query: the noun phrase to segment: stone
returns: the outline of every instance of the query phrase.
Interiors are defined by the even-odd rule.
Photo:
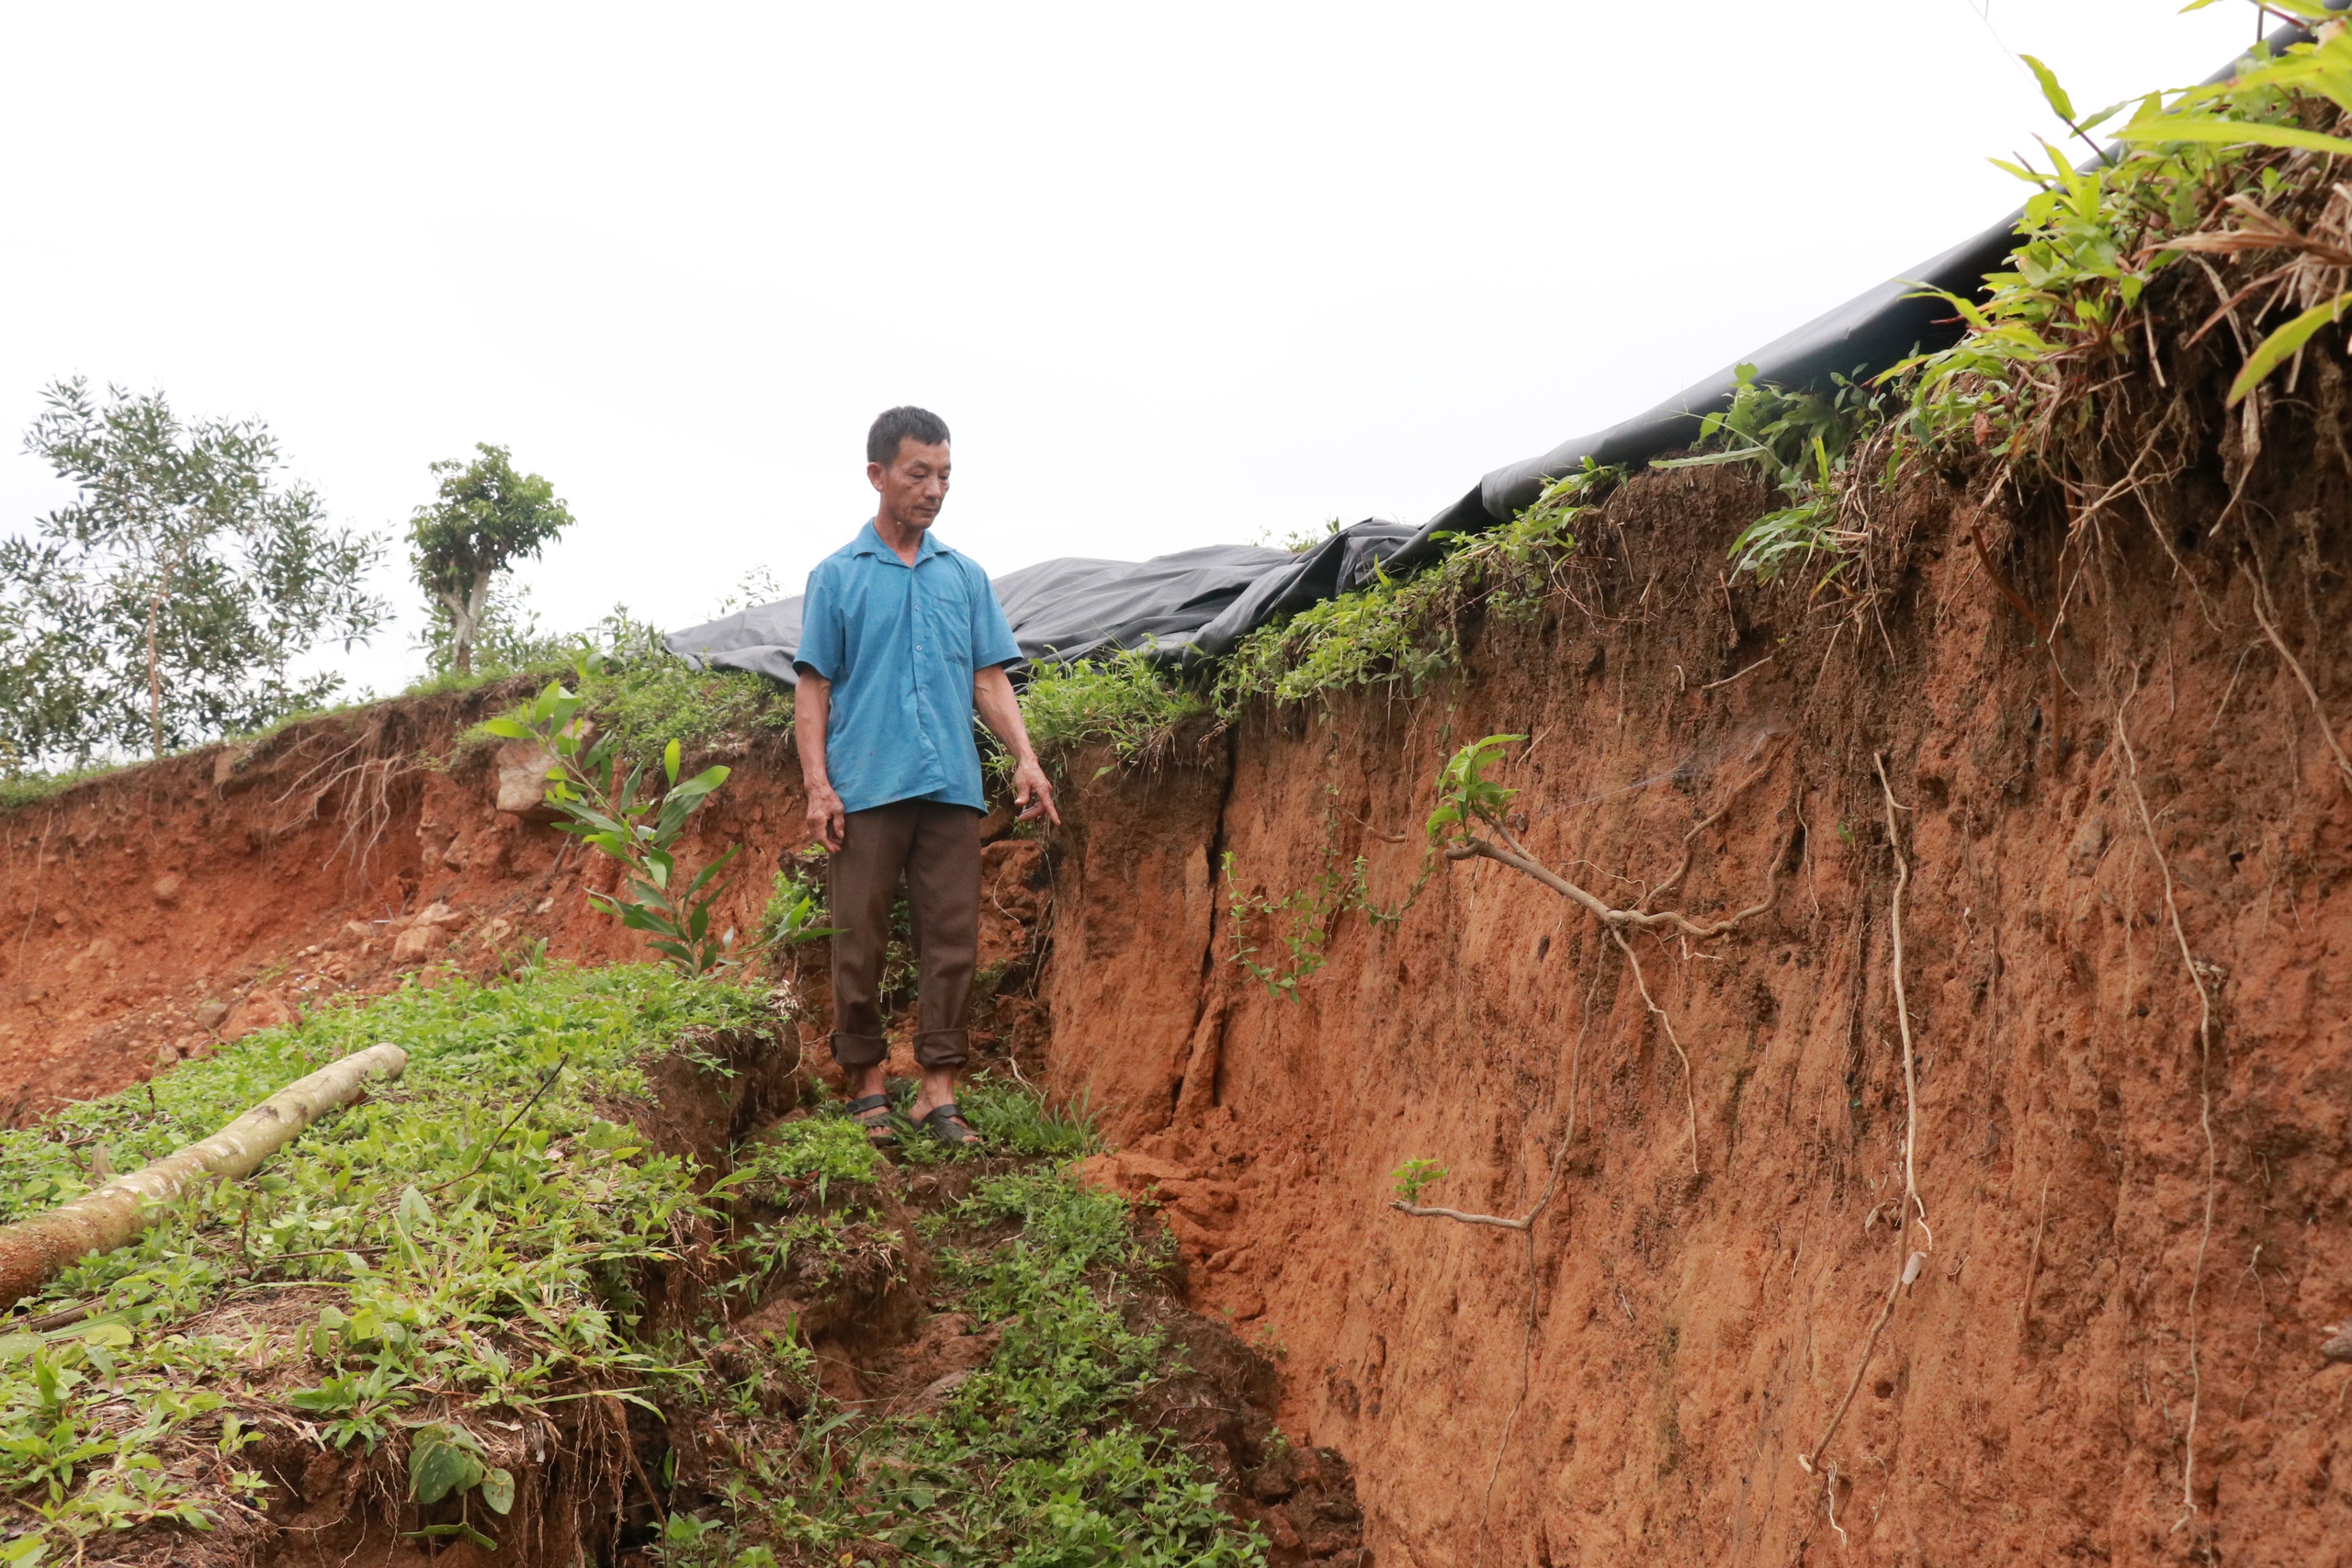
[[[216,788],[226,794],[241,793],[258,780],[246,773],[246,767],[252,757],[252,748],[224,745],[215,754],[213,768],[213,782]]]
[[[530,822],[542,824],[555,820],[557,814],[545,802],[547,774],[556,764],[556,758],[534,742],[514,740],[501,749],[496,759],[496,786],[495,809]]]
[[[394,940],[391,955],[395,963],[403,964],[426,961],[447,944],[450,935],[444,927],[421,920],[400,933]]]
[[[166,907],[176,906],[184,888],[184,879],[176,873],[166,873],[153,882],[151,888],[152,896],[157,904]]]
[[[295,1021],[295,1013],[283,998],[271,992],[257,991],[251,994],[232,1011],[220,1031],[224,1037],[234,1040],[261,1030],[287,1025]]]
[[[231,1009],[229,1003],[217,998],[209,998],[197,1005],[192,1013],[194,1021],[199,1028],[214,1032],[229,1015]]]

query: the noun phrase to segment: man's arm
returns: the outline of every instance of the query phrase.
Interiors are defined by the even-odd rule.
[[[827,850],[838,852],[844,842],[845,815],[842,801],[831,784],[826,761],[826,739],[830,709],[830,681],[802,666],[795,689],[794,730],[808,799],[807,817],[813,831]]]
[[[1025,820],[1043,816],[1053,827],[1060,826],[1053,792],[1027,735],[1014,692],[1002,666],[993,665],[977,671],[974,680],[974,702],[982,720],[1014,758],[1013,792],[1021,818]]]

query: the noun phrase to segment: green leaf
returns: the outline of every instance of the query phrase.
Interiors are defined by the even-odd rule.
[[[504,716],[498,716],[486,721],[481,727],[489,733],[510,739],[531,739],[532,731],[515,719]]]
[[[2235,406],[2284,361],[2301,349],[2322,327],[2341,318],[2347,306],[2352,306],[2351,290],[2302,313],[2267,337],[2255,350],[2233,383],[2226,400],[2228,406]]]
[[[430,1506],[455,1492],[462,1492],[481,1483],[487,1472],[480,1459],[480,1441],[462,1427],[437,1422],[422,1425],[413,1430],[410,1458],[411,1497],[421,1506]]]
[[[667,782],[674,786],[677,781],[682,759],[682,746],[679,739],[672,739],[663,751],[663,766]]]
[[[2120,141],[2143,143],[2185,142],[2273,146],[2352,156],[2352,140],[2329,136],[2295,127],[2262,124],[2208,116],[2159,116],[2153,119],[2137,117],[2116,132]]]
[[[2021,54],[2018,57],[2030,68],[2040,86],[2046,102],[2059,118],[2071,123],[2075,118],[2074,109],[2069,97],[2052,71],[2036,55]]]
[[[515,1496],[515,1480],[509,1471],[502,1467],[493,1467],[487,1470],[481,1483],[481,1490],[484,1502],[495,1512],[503,1516],[510,1514]]]

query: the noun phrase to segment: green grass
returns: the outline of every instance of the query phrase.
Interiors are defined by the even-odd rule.
[[[602,732],[618,735],[627,749],[650,756],[675,739],[692,754],[764,733],[789,729],[793,711],[789,694],[757,674],[713,668],[696,671],[666,653],[643,653],[624,660],[601,657],[548,675],[586,700],[585,715]],[[479,724],[458,737],[458,748],[494,742],[498,739]]]
[[[1150,761],[1164,754],[1179,725],[1211,713],[1205,697],[1159,671],[1141,650],[1124,650],[1096,659],[1032,666],[1022,694],[1023,716],[1034,745],[1043,756],[1063,757],[1088,744],[1107,743],[1121,762]]]
[[[664,1550],[672,1563],[753,1564],[808,1548],[880,1540],[917,1561],[953,1564],[1127,1562],[1236,1568],[1262,1562],[1262,1547],[1218,1508],[1215,1486],[1184,1452],[1124,1414],[1171,1359],[1159,1334],[1129,1327],[1121,1303],[1164,1256],[1165,1237],[1138,1231],[1124,1201],[1079,1186],[1046,1164],[987,1177],[935,1229],[938,1290],[1002,1331],[994,1357],[930,1415],[862,1423],[815,1395],[809,1348],[787,1333],[759,1348],[766,1372],[730,1387],[704,1358],[727,1338],[721,1323],[658,1344],[644,1337],[633,1280],[643,1265],[681,1256],[718,1203],[739,1215],[729,1254],[748,1272],[715,1302],[720,1312],[785,1267],[799,1291],[901,1276],[907,1243],[880,1221],[877,1185],[896,1180],[853,1124],[825,1108],[752,1138],[718,1186],[610,1116],[647,1089],[646,1062],[715,1032],[771,1022],[755,994],[648,967],[540,968],[497,987],[456,979],[323,1011],[0,1139],[0,1222],[33,1214],[210,1133],[297,1077],[379,1040],[410,1051],[407,1074],[311,1128],[251,1179],[192,1192],[133,1245],[78,1262],[14,1320],[90,1301],[96,1315],[46,1334],[0,1331],[0,1565],[63,1561],[130,1527],[201,1529],[267,1489],[243,1456],[257,1421],[309,1423],[323,1446],[403,1461],[413,1487],[463,1500],[462,1529],[497,1540],[514,1482],[487,1451],[481,1417],[554,1412],[601,1390],[679,1411],[758,1411],[758,1387],[786,1386],[807,1414],[776,1441],[754,1446],[721,1519],[673,1518]],[[996,1157],[1063,1160],[1098,1146],[1084,1115],[1051,1112],[1021,1086],[981,1076],[960,1097]]]
[[[673,1252],[701,1207],[690,1170],[598,1110],[645,1089],[641,1062],[695,1031],[755,1026],[763,1016],[751,995],[643,968],[552,971],[493,990],[454,979],[263,1032],[134,1089],[67,1109],[39,1127],[0,1134],[0,1220],[16,1219],[79,1195],[93,1182],[95,1156],[125,1172],[212,1132],[286,1083],[354,1049],[388,1040],[410,1051],[407,1075],[311,1129],[247,1183],[203,1188],[175,1205],[136,1243],[76,1263],[28,1311],[96,1298],[98,1315],[48,1335],[0,1335],[0,1523],[18,1551],[36,1539],[63,1550],[94,1534],[161,1519],[200,1528],[227,1496],[257,1493],[259,1478],[238,1465],[241,1417],[267,1407],[314,1425],[331,1446],[370,1450],[420,1422],[462,1408],[546,1409],[591,1389],[644,1388],[676,1375],[634,1340],[633,1268]],[[262,1310],[298,1284],[310,1292],[293,1338],[239,1328],[228,1306]],[[503,1137],[499,1132],[561,1062],[564,1069]],[[184,1476],[217,1467],[227,1480],[208,1493]],[[213,1455],[203,1467],[167,1460],[194,1451]]]
[[[51,772],[34,772],[0,775],[0,814],[48,799],[75,785],[138,764],[128,763],[96,763]]]
[[[956,1568],[1057,1568],[1112,1563],[1193,1568],[1256,1568],[1264,1562],[1264,1541],[1222,1512],[1214,1483],[1168,1436],[1135,1426],[1126,1408],[1170,1368],[1170,1348],[1158,1332],[1129,1327],[1120,1302],[1161,1259],[1160,1244],[1138,1235],[1126,1204],[1046,1168],[993,1177],[930,1228],[942,1242],[937,1283],[959,1309],[1001,1327],[997,1352],[929,1415],[859,1422],[846,1413],[812,1408],[800,1419],[798,1447],[783,1454],[756,1450],[717,1518],[672,1517],[665,1561],[692,1568],[764,1568],[784,1561],[875,1561],[862,1547],[882,1544],[910,1562]],[[1013,1236],[986,1249],[955,1247],[956,1234],[1018,1224]]]
[[[968,1124],[988,1141],[986,1152],[1038,1159],[1066,1160],[1094,1153],[1102,1145],[1090,1112],[1083,1105],[1051,1110],[1034,1090],[984,1072],[960,1081],[956,1097]],[[960,1157],[923,1132],[905,1141],[904,1157],[913,1164]],[[916,1088],[908,1084],[899,1097],[900,1110],[912,1101]]]

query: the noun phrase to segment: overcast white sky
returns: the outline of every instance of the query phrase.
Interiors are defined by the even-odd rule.
[[[862,434],[880,408],[915,400],[950,422],[957,470],[940,534],[999,572],[1059,554],[1131,558],[1377,514],[1422,521],[1495,468],[1638,411],[2000,216],[2023,189],[1984,162],[2056,130],[2011,49],[2043,56],[2085,107],[2206,75],[2256,33],[2244,5],[2178,17],[2172,0],[1959,0],[1489,4],[521,6],[62,5],[0,4],[0,529],[21,530],[61,492],[17,442],[54,377],[163,389],[184,413],[261,414],[342,522],[396,532],[432,487],[425,465],[492,440],[553,480],[580,523],[526,578],[549,624],[582,626],[619,600],[668,627],[701,621],[746,569],[764,564],[791,588],[870,513]],[[415,673],[420,601],[395,557],[382,581],[402,621],[346,665],[357,682],[393,690]]]

